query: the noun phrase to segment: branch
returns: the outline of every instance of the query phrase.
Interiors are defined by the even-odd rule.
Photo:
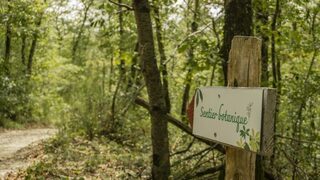
[[[195,158],[196,156],[200,156],[205,153],[206,154],[212,150],[214,149],[212,147],[208,147],[194,154],[188,156],[184,158],[172,163],[171,167],[177,166],[179,164],[184,161],[185,161]]]
[[[206,169],[202,171],[198,172],[193,176],[187,178],[193,179],[191,178],[198,178],[208,174],[214,174],[219,171],[223,170],[225,168],[225,164],[223,164],[218,166],[217,166]]]
[[[179,43],[176,47],[173,52],[166,61],[162,63],[164,65],[169,63],[167,62],[170,62],[173,58],[174,60],[175,55],[176,55],[178,50],[180,46],[190,38],[202,32],[207,29],[210,25],[210,23],[206,25],[201,29],[197,31],[193,32],[188,35],[181,41]]]
[[[175,155],[184,153],[188,151],[189,151],[193,144],[195,140],[195,138],[193,138],[192,142],[188,145],[186,149],[178,151],[170,155],[170,156],[174,156]]]
[[[181,130],[202,142],[210,146],[215,146],[215,149],[222,153],[223,154],[225,154],[225,148],[221,145],[213,142],[207,139],[197,136],[192,133],[192,129],[180,121],[173,117],[169,114],[165,114],[164,116],[168,121],[169,122]],[[150,109],[150,105],[143,99],[138,97],[135,99],[135,103],[143,107],[149,111]]]
[[[279,150],[284,154],[284,156],[289,162],[293,167],[298,168],[296,169],[300,171],[300,175],[302,175],[302,172],[305,176],[307,180],[308,178],[308,176],[306,172],[300,167],[291,159],[290,158],[288,154],[282,149]]]
[[[128,10],[134,10],[133,7],[130,6],[125,4],[114,2],[113,0],[109,0],[109,2],[118,6],[126,8]]]
[[[275,134],[276,137],[284,139],[288,139],[289,140],[298,142],[302,143],[306,143],[315,145],[320,147],[320,144],[319,144],[315,142],[305,140],[301,140],[290,137],[284,136],[277,134]]]

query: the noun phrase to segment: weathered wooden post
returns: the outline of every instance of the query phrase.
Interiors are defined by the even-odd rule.
[[[193,125],[193,134],[226,145],[226,180],[255,180],[255,167],[256,153],[263,155],[271,155],[273,147],[273,130],[276,101],[276,93],[275,89],[265,88],[260,88],[261,62],[261,40],[255,37],[235,36],[232,41],[231,49],[229,54],[228,75],[228,87],[201,87],[196,90],[194,106]]]
[[[261,79],[261,40],[257,38],[251,37],[235,36],[232,41],[231,49],[229,53],[228,76],[228,86],[237,87],[260,87]],[[256,153],[230,147],[227,147],[226,152],[226,180],[238,180],[255,180],[255,169]]]

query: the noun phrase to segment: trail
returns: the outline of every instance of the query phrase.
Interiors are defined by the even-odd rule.
[[[54,135],[58,131],[55,129],[31,129],[27,130],[17,130],[0,133],[0,179],[3,179],[6,173],[16,170],[20,168],[28,166],[28,162],[23,155],[27,151],[32,151],[32,148],[28,147],[31,144],[35,145],[37,143]]]

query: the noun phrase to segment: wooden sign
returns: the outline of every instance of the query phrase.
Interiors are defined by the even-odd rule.
[[[273,144],[273,128],[276,92],[274,89],[266,88],[243,88],[221,87],[203,87],[196,90],[194,105],[193,134],[227,145],[259,153],[265,155],[271,155]]]

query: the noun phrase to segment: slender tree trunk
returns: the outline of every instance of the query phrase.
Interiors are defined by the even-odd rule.
[[[187,72],[186,78],[185,81],[185,86],[183,95],[182,100],[181,113],[182,119],[185,119],[186,112],[188,100],[189,100],[189,95],[191,86],[192,76],[192,65],[194,61],[194,53],[193,48],[194,50],[194,45],[191,44],[189,49],[188,50],[188,61],[186,66]],[[196,32],[198,28],[199,8],[199,0],[195,0],[194,4],[194,8],[193,13],[194,11],[193,17],[193,21],[191,24],[191,33],[192,33]]]
[[[125,76],[126,71],[125,66],[125,60],[123,58],[123,54],[125,49],[124,48],[124,41],[125,43],[123,20],[123,16],[122,7],[120,6],[118,6],[119,10],[118,14],[119,16],[119,47],[120,64],[119,68],[120,70],[120,76],[122,76],[124,77],[123,80],[125,80]],[[122,0],[118,0],[118,3],[121,4],[122,4]]]
[[[216,48],[218,51],[221,47],[221,42],[218,31],[217,30],[216,23],[214,18],[211,19],[212,23],[212,28],[217,41]],[[215,77],[216,66],[218,62],[217,60],[214,60],[214,52],[213,54],[212,52],[211,57],[214,61],[212,68],[211,76],[210,80],[210,84],[208,85],[212,86],[213,85],[213,81]]]
[[[263,0],[258,0],[257,3],[256,14],[257,24],[256,31],[259,36],[261,36],[262,40],[262,51],[261,49],[262,54],[262,58],[261,62],[262,67],[261,78],[261,85],[264,87],[268,87],[269,72],[268,71],[268,46],[269,38],[267,32],[265,32],[264,28],[268,26],[269,16],[267,6],[264,4],[269,3]]]
[[[167,113],[170,113],[171,107],[170,97],[169,92],[168,75],[167,71],[166,60],[167,60],[163,43],[162,32],[162,27],[160,19],[159,8],[159,4],[157,0],[153,0],[154,5],[155,3],[154,10],[154,16],[156,28],[156,34],[158,49],[160,57],[160,70],[162,75],[163,91],[165,98]]]
[[[268,70],[268,44],[269,38],[267,32],[265,32],[264,28],[268,26],[268,10],[266,4],[269,3],[263,0],[259,0],[255,2],[257,3],[256,11],[256,18],[257,24],[256,29],[257,35],[258,35],[262,38],[261,53],[261,86],[266,87],[268,87],[268,81],[269,77]],[[260,155],[257,155],[256,160],[256,170],[255,172],[256,176],[256,180],[263,180],[264,178],[264,157]]]
[[[227,85],[228,63],[228,58],[231,45],[232,38],[236,35],[251,35],[252,33],[252,22],[253,24],[252,15],[253,14],[251,0],[225,0],[225,18],[224,31],[223,44],[220,50],[220,54],[222,59],[222,66],[224,77],[224,83],[225,87]]]
[[[10,0],[7,1],[8,5],[8,13],[7,13],[9,17],[6,23],[6,28],[5,43],[4,60],[4,69],[6,74],[9,75],[10,73],[10,68],[9,62],[10,64],[11,45],[11,36],[12,32],[11,27],[11,7]]]
[[[212,65],[212,70],[210,80],[210,84],[208,85],[213,86],[213,81],[215,77],[215,73],[217,62],[214,62],[213,67]]]
[[[152,26],[150,14],[150,6],[147,0],[133,0],[133,4],[138,33],[139,48],[140,56],[141,61],[140,64],[142,71],[146,84],[150,105],[149,111],[151,116],[151,129],[152,145],[153,155],[152,178],[161,180],[168,179],[170,172],[169,150],[168,133],[167,121],[165,117],[166,113],[165,100],[163,94],[161,81],[159,69],[158,70],[154,48]]]
[[[36,29],[36,32],[33,32],[33,37],[29,53],[27,65],[27,70],[26,72],[28,76],[31,76],[32,70],[33,60],[36,49],[38,38],[38,33],[39,33]],[[36,23],[36,27],[39,28],[40,28],[44,12],[43,11],[40,15],[40,16],[37,22]]]
[[[80,63],[78,59],[77,61],[78,56],[77,58],[77,53],[81,38],[82,38],[82,35],[84,31],[85,22],[87,21],[88,16],[88,12],[90,8],[93,3],[93,0],[89,0],[91,1],[87,4],[89,5],[85,5],[85,3],[83,3],[85,6],[84,15],[81,25],[77,34],[74,38],[74,40],[72,48],[72,62],[75,63]]]
[[[138,57],[139,43],[137,42],[135,46],[134,53],[134,54],[131,60],[130,77],[128,81],[128,89],[132,87],[135,84],[137,84],[137,70],[136,66],[138,62]]]
[[[110,65],[109,80],[109,91],[112,91],[113,80],[114,70],[113,56],[112,56],[110,61]]]
[[[277,20],[280,14],[280,0],[276,0],[275,10],[273,14],[271,26],[272,33],[271,36],[271,53],[272,71],[273,80],[272,84],[274,88],[278,87],[277,66],[276,68],[276,44],[275,40],[277,25]],[[278,92],[276,111],[275,119],[274,124],[274,130],[276,133],[276,123],[278,118],[280,102],[280,92]],[[274,166],[274,162],[276,155],[276,148],[274,148],[274,151],[272,156],[271,157],[271,164],[272,168]],[[276,138],[274,140],[276,143]]]
[[[302,157],[298,154],[301,150],[301,142],[302,136],[303,112],[306,108],[307,102],[309,97],[308,94],[307,84],[312,71],[313,67],[315,63],[318,52],[319,51],[316,45],[315,24],[315,18],[317,15],[318,11],[317,10],[312,18],[310,30],[311,32],[313,44],[313,55],[309,66],[304,79],[302,89],[303,89],[303,93],[299,107],[297,113],[297,118],[295,123],[294,124],[293,128],[292,137],[298,137],[298,142],[293,142],[293,146],[295,154],[294,159],[295,166],[294,167],[292,173],[292,179],[297,179],[299,178],[297,172],[296,166],[298,166],[299,168],[299,161],[297,157]]]
[[[279,17],[280,11],[279,0],[276,0],[276,4],[275,11],[273,15],[271,27],[272,32],[271,39],[271,56],[272,66],[273,82],[273,86],[274,88],[277,87],[277,80],[278,82],[277,74],[276,59],[276,55],[275,38],[277,21],[278,15]]]
[[[21,39],[21,61],[22,65],[25,65],[26,63],[26,56],[25,52],[26,46],[26,35],[27,34],[23,33]]]

